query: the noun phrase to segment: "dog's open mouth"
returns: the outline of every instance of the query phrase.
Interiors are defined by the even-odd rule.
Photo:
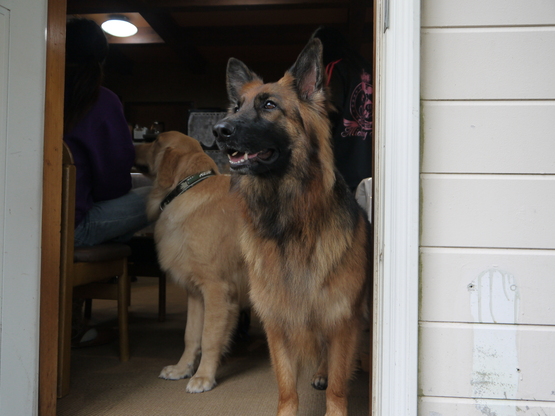
[[[260,162],[265,164],[272,163],[277,158],[278,152],[273,149],[265,149],[261,151],[255,153],[241,152],[236,150],[230,149],[228,152],[228,157],[230,162],[230,166],[232,169],[247,166],[251,164]]]

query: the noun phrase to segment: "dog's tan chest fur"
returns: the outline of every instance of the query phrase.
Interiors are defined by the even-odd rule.
[[[254,229],[247,226],[244,230],[241,238],[242,248],[248,265],[251,289],[250,293],[254,306],[264,319],[281,320],[298,329],[304,329],[316,323],[320,326],[332,328],[344,319],[350,318],[353,312],[362,313],[363,306],[359,297],[349,298],[347,294],[361,294],[367,278],[359,272],[366,258],[365,245],[359,243],[367,238],[363,228],[358,228],[355,235],[347,233],[339,234],[334,230],[324,230],[312,247],[288,241],[285,246],[280,246],[276,241],[259,237]],[[354,277],[345,274],[355,272]],[[346,283],[351,287],[343,287]]]

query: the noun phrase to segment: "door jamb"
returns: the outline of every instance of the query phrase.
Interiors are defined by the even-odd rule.
[[[57,400],[56,393],[58,342],[58,319],[59,297],[61,209],[63,114],[65,54],[66,0],[48,0],[48,8],[46,46],[46,69],[44,131],[42,229],[40,304],[39,357],[39,382],[38,415],[43,416],[55,416]]]
[[[394,415],[417,416],[418,366],[419,247],[420,78],[420,0],[375,0],[375,100],[374,105],[376,121],[374,134],[375,146],[374,215],[374,317],[373,348],[372,415]]]

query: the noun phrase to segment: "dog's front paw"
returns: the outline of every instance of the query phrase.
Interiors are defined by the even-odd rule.
[[[328,383],[327,377],[325,375],[319,374],[315,374],[312,379],[311,383],[312,387],[318,390],[326,390]]]
[[[177,380],[185,378],[188,378],[192,376],[191,370],[187,368],[183,369],[175,365],[170,365],[163,368],[159,376],[159,378],[170,380]]]
[[[216,384],[215,378],[203,377],[199,376],[195,376],[190,379],[186,389],[187,393],[200,393],[211,390]]]

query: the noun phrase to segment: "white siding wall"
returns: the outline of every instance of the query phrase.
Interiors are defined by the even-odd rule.
[[[42,192],[44,116],[45,97],[47,0],[0,0],[0,252],[0,378],[0,416],[33,416],[38,415],[39,316],[41,248]]]
[[[422,137],[421,183],[422,197],[419,416],[533,415],[555,415],[555,0],[422,0],[421,61]]]

